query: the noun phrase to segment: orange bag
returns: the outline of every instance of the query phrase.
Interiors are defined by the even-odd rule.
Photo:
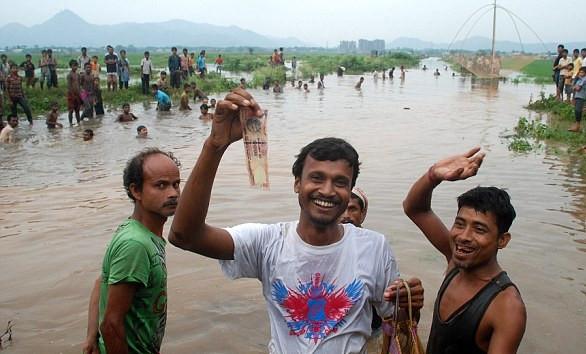
[[[408,296],[408,319],[402,320],[398,320],[399,310],[399,292],[397,292],[394,315],[383,320],[383,345],[381,354],[426,354],[417,333],[417,322],[413,320],[412,311],[411,293],[408,283],[402,279],[402,285],[406,288]]]

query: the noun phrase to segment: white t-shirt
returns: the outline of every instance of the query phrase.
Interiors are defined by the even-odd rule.
[[[369,230],[355,227],[349,224],[344,224],[344,235],[340,241],[326,246],[313,246],[303,241],[296,231],[297,222],[270,224],[245,224],[227,229],[235,242],[234,260],[219,262],[226,276],[234,279],[243,277],[256,278],[261,281],[268,310],[271,330],[271,338],[268,347],[270,353],[364,353],[367,339],[371,336],[372,304],[383,318],[392,314],[393,304],[383,300],[384,289],[395,279],[399,277],[398,267],[393,254],[383,235]]]
[[[152,69],[152,63],[151,59],[142,58],[140,66],[141,64],[142,68],[142,73],[146,75],[152,74],[151,73]]]

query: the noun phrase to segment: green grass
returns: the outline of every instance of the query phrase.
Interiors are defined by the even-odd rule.
[[[540,99],[534,102],[529,104],[527,108],[540,112],[545,112],[550,114],[546,121],[538,120],[529,120],[524,117],[519,118],[517,124],[514,128],[515,134],[510,138],[508,146],[510,150],[518,152],[528,152],[538,150],[544,147],[544,143],[551,147],[550,151],[558,154],[565,150],[566,152],[571,153],[578,151],[586,144],[586,133],[582,132],[578,133],[568,131],[570,124],[574,122],[574,107],[569,104],[557,101],[554,96],[545,97],[543,92]],[[586,156],[582,155],[582,158],[586,161]]]
[[[286,82],[286,72],[285,68],[281,66],[275,67],[266,66],[259,68],[253,72],[253,78],[249,86],[256,87],[262,86],[266,79],[269,81],[271,86],[272,87],[275,80],[278,80],[280,82],[281,86],[285,86]]]
[[[305,78],[321,73],[328,74],[335,72],[339,66],[345,67],[347,74],[362,74],[366,72],[379,71],[393,67],[399,68],[402,64],[406,67],[412,67],[418,65],[420,60],[418,57],[405,53],[393,53],[391,54],[374,57],[366,55],[344,55],[340,54],[320,55],[305,55],[300,57],[301,62],[300,71]]]
[[[553,63],[551,60],[543,59],[539,59],[530,63],[522,68],[521,71],[524,75],[535,78],[540,78],[549,80],[550,82],[552,81],[553,67]]]

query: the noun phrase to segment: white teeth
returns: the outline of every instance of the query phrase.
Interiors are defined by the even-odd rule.
[[[326,201],[320,200],[315,199],[313,202],[317,205],[323,207],[327,207],[327,208],[335,206],[334,205],[334,203]]]
[[[471,253],[475,250],[473,248],[457,245],[456,246],[456,251],[463,253],[469,254],[467,253]]]

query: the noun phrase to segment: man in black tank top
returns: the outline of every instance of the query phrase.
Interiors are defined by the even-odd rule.
[[[511,236],[508,231],[515,217],[515,211],[506,192],[495,187],[477,187],[458,197],[458,212],[452,227],[449,231],[431,208],[432,191],[443,181],[463,180],[476,175],[484,157],[479,148],[474,148],[465,154],[444,159],[433,165],[411,188],[403,204],[405,212],[434,246],[445,256],[448,263],[447,274],[440,288],[435,302],[432,326],[427,348],[427,354],[435,354],[516,353],[525,331],[526,319],[525,306],[517,289],[499,265],[497,259],[497,251],[507,246]]]

